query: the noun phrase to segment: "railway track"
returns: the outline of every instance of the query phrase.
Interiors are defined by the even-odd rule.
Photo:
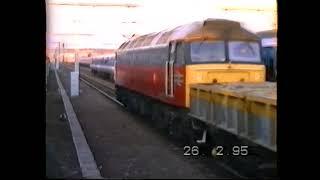
[[[124,105],[116,99],[115,93],[115,89],[112,83],[102,79],[98,77],[94,77],[91,73],[89,68],[80,66],[80,72],[79,77],[80,75],[80,80],[103,95],[117,104],[124,107]],[[203,163],[208,164],[212,164],[217,165],[222,169],[232,175],[239,178],[251,178],[251,175],[245,175],[237,170],[231,165],[221,160],[216,160],[216,162],[210,154],[205,154],[206,157],[197,159],[198,160],[203,161]],[[69,65],[64,66],[70,70],[74,70],[73,66]],[[210,162],[210,161],[214,161],[215,162]]]
[[[96,77],[92,77],[91,75],[88,75],[89,70],[86,70],[84,71],[88,73],[82,73],[81,70],[88,69],[84,67],[79,67],[81,68],[80,72],[79,77],[80,75],[80,80],[99,92],[103,95],[121,106],[123,106],[123,104],[116,99],[115,94],[115,90],[114,86],[111,86],[110,83]],[[73,70],[73,69],[70,65],[66,65],[67,68],[71,70]]]

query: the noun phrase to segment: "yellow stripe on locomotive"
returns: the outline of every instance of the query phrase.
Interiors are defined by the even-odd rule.
[[[187,65],[186,68],[186,107],[190,107],[189,93],[190,85],[193,84],[199,84],[218,83],[251,82],[265,82],[265,66],[257,64],[197,64],[195,65]]]

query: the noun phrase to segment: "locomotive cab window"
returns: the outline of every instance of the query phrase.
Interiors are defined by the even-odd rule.
[[[185,45],[183,43],[179,42],[177,43],[176,52],[176,64],[179,65],[184,65],[185,63],[185,53],[184,55],[185,51]]]
[[[231,62],[246,62],[259,63],[261,62],[260,49],[259,44],[256,42],[237,41],[232,41],[228,43],[229,47],[228,49],[229,51],[229,57]]]
[[[200,62],[223,62],[226,60],[225,49],[225,45],[224,41],[203,41],[201,42],[192,42],[190,45],[191,62],[195,63]]]

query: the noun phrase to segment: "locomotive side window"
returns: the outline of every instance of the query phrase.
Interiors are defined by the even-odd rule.
[[[180,43],[177,43],[177,48],[176,52],[177,50],[176,54],[177,58],[176,56],[176,64],[179,65],[184,65],[185,63],[185,56],[184,52],[185,54],[185,49],[184,44]]]
[[[191,43],[190,47],[191,57],[191,61],[194,62],[222,62],[226,60],[225,49],[225,45],[223,41],[217,41],[213,42],[195,42]]]
[[[155,65],[159,65],[163,64],[167,59],[168,61],[168,47],[164,48],[155,48],[149,49],[146,53],[147,59],[149,62],[149,64]]]
[[[235,41],[231,41],[230,43],[229,41],[229,53],[230,61],[237,62],[261,62],[260,52],[260,48],[258,43],[256,42]]]

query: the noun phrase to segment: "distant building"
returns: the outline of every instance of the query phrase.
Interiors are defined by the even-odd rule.
[[[93,57],[102,55],[106,55],[114,53],[115,50],[113,49],[91,49],[87,48],[89,49],[65,49],[60,51],[60,61],[63,62],[71,63],[75,61],[75,56],[76,52],[78,54],[78,58],[87,57],[88,57],[91,55]],[[47,53],[49,58],[51,62],[54,62],[55,57],[59,58],[59,56],[58,54],[54,55],[59,51],[56,51],[56,49],[47,49]]]

